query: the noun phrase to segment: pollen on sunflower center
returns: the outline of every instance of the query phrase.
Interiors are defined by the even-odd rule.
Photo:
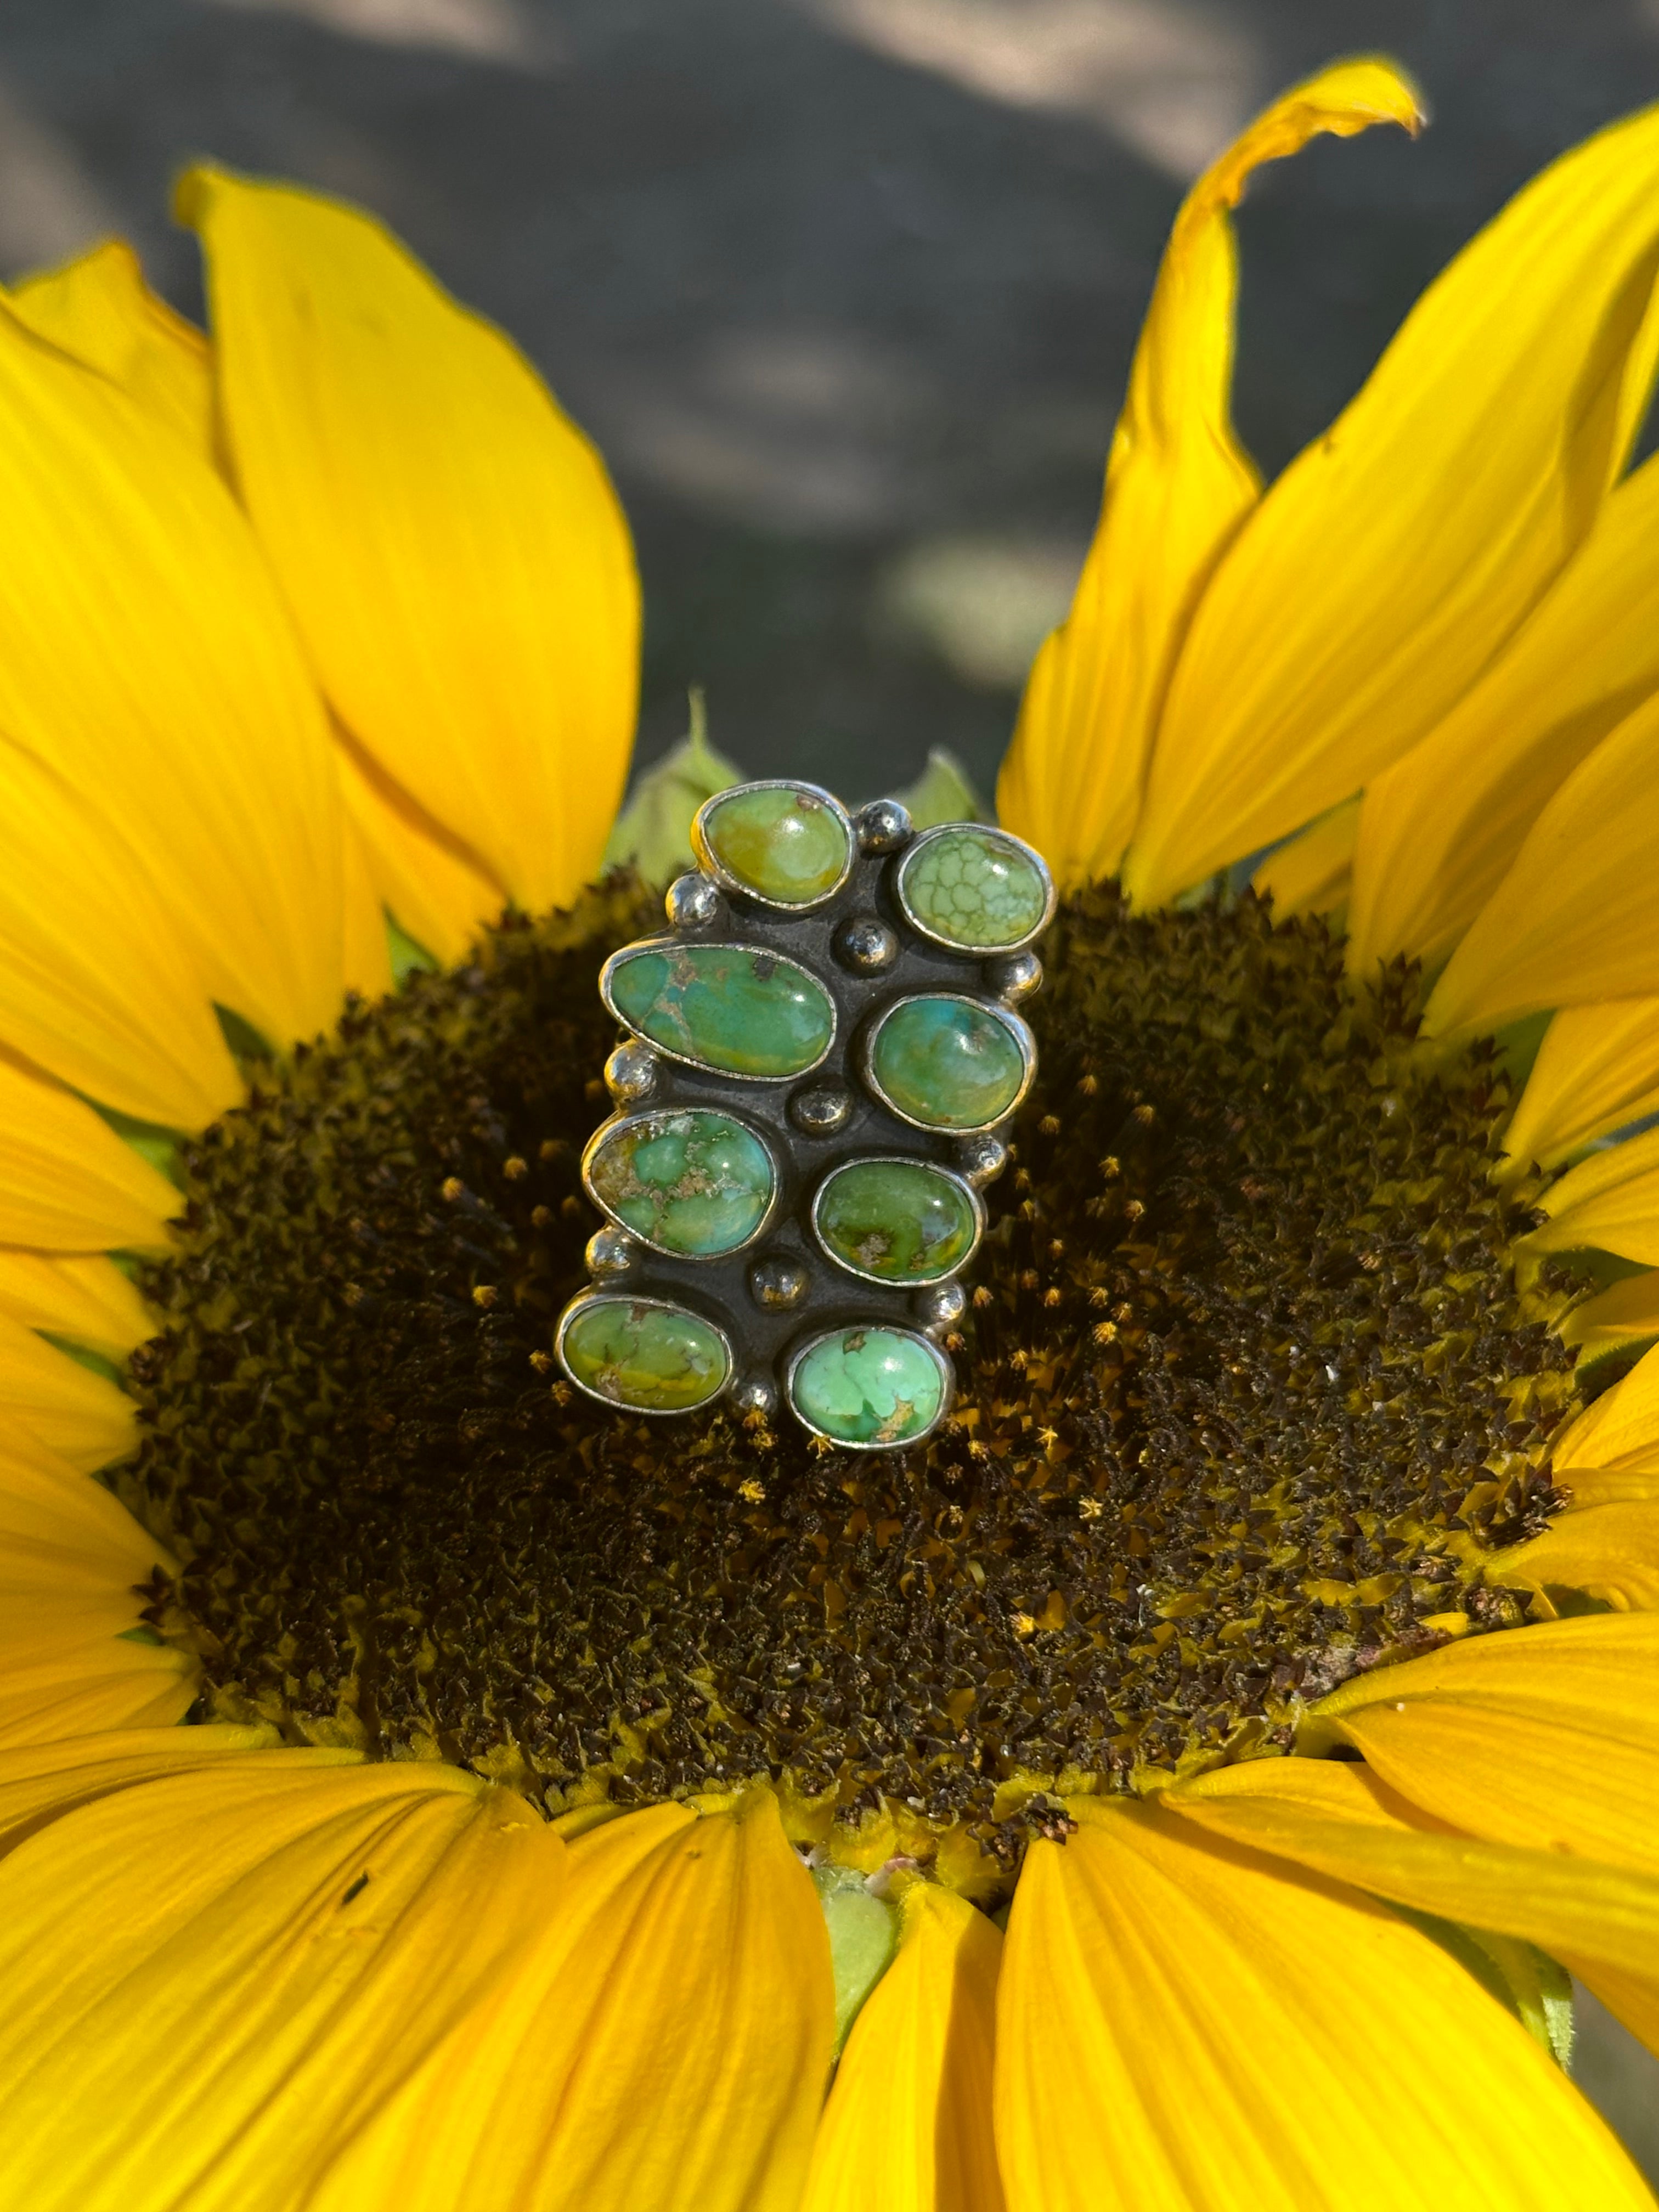
[[[1539,1527],[1554,1502],[1540,1465],[1549,1433],[1575,1403],[1570,1359],[1549,1327],[1569,1293],[1549,1274],[1517,1278],[1510,1244],[1533,1218],[1488,1177],[1507,1084],[1490,1047],[1429,1071],[1410,1054],[1411,977],[1356,1001],[1322,923],[1274,924],[1254,900],[1141,919],[1103,889],[1062,908],[1036,1017],[1043,1070],[1000,1188],[957,1359],[963,1390],[951,1420],[922,1449],[856,1457],[720,1413],[646,1424],[588,1403],[556,1376],[548,1346],[593,1224],[578,1182],[610,1035],[592,982],[601,957],[641,926],[638,902],[612,886],[570,915],[494,933],[472,967],[413,981],[276,1073],[191,1147],[178,1249],[145,1283],[167,1323],[132,1363],[147,1439],[120,1486],[180,1559],[151,1617],[199,1651],[216,1714],[274,1719],[292,1737],[465,1761],[561,1804],[599,1783],[628,1802],[702,1789],[769,1769],[856,1814],[880,1803],[969,1825],[1006,1856],[1018,1847],[1008,1808],[1032,1789],[1127,1785],[1136,1769],[1218,1750],[1285,1746],[1299,1704],[1376,1660],[1427,1647],[1457,1614],[1495,1628],[1516,1608],[1477,1589],[1484,1554]]]

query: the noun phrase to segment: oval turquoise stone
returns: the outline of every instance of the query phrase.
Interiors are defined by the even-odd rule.
[[[732,881],[772,902],[787,906],[808,906],[832,894],[844,878],[852,859],[852,839],[845,818],[819,795],[803,787],[742,787],[709,800],[702,811],[701,827],[710,856]]]
[[[830,996],[818,980],[795,963],[775,953],[738,945],[670,943],[642,945],[616,955],[606,971],[606,996],[612,1011],[637,1033],[685,1060],[725,1073],[761,1078],[785,1078],[807,1072],[823,1058],[834,1038],[835,1012]]]
[[[939,994],[900,1001],[875,1033],[870,1056],[870,1075],[881,1097],[903,1116],[929,1127],[963,1132],[987,1127],[1010,1112],[1020,1095],[1026,1072],[1026,1054],[1018,1031],[986,1006]]]
[[[710,1109],[646,1112],[603,1130],[587,1162],[586,1178],[591,1193],[603,1209],[648,1244],[665,1252],[702,1257],[719,1255],[744,1246],[760,1227],[770,1208],[777,1187],[776,1168],[766,1146],[756,1133],[734,1117]]]
[[[804,1422],[836,1443],[866,1447],[898,1446],[919,1439],[934,1425],[945,1407],[945,1382],[940,1359],[925,1339],[906,1331],[872,1325],[836,1331],[809,1346],[796,1363],[789,1382],[793,1408]]]
[[[954,946],[988,953],[1018,945],[1042,927],[1048,908],[1049,885],[1033,854],[1017,840],[990,828],[957,824],[918,841],[905,856],[898,873],[898,895],[908,918],[925,933]]]
[[[924,1162],[896,1158],[852,1162],[830,1174],[819,1190],[812,1217],[820,1239],[830,1256],[857,1273],[896,1285],[922,1285],[949,1276],[966,1262],[978,1238],[978,1216],[969,1194],[958,1179]]]
[[[568,1371],[585,1389],[614,1405],[645,1413],[681,1413],[701,1406],[717,1395],[730,1378],[731,1358],[721,1333],[702,1317],[682,1308],[635,1300],[622,1295],[589,1298],[572,1315],[564,1329],[560,1348]]]

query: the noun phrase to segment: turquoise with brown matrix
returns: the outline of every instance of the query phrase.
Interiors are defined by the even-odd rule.
[[[842,812],[817,793],[798,786],[739,787],[708,803],[702,815],[702,833],[715,866],[738,884],[776,904],[791,907],[808,906],[829,896],[840,885],[852,859],[852,839]]]
[[[627,948],[607,964],[604,988],[611,1010],[635,1032],[679,1057],[720,1072],[764,1079],[786,1078],[805,1073],[823,1058],[835,1036],[835,1008],[823,984],[805,969],[781,955],[750,946],[670,942]]]
[[[647,1113],[611,1125],[599,1133],[585,1170],[591,1194],[611,1216],[656,1249],[689,1256],[714,1257],[740,1249],[757,1232],[769,1211],[776,1191],[777,1174],[770,1153],[757,1134],[732,1115],[704,1109]]]
[[[602,1295],[591,1297],[568,1311],[559,1346],[569,1375],[593,1395],[621,1407],[649,1413],[684,1413],[709,1401],[725,1388],[731,1373],[731,1356],[721,1333],[696,1313],[667,1304]]]
[[[869,1325],[834,1331],[808,1346],[793,1366],[790,1380],[791,1400],[799,1418],[833,1442],[866,1448],[902,1445],[926,1433],[939,1416],[945,1400],[946,1381],[942,1358],[926,1340],[908,1331]]]
[[[870,1073],[878,1092],[902,1116],[926,1127],[963,1133],[990,1127],[1009,1113],[1018,1102],[1026,1080],[1028,1060],[1018,1030],[983,1003],[945,994],[927,994],[902,1001],[886,1015],[875,1033],[869,1056]]]
[[[968,1261],[978,1239],[979,1217],[969,1192],[958,1178],[925,1162],[895,1158],[854,1161],[831,1172],[820,1188],[812,1217],[818,1237],[831,1257],[855,1273],[894,1285],[925,1285],[951,1276]]]

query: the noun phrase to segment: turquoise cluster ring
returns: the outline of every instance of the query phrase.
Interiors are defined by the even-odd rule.
[[[692,828],[696,866],[669,888],[666,933],[623,947],[605,963],[599,989],[621,1033],[605,1072],[615,1109],[583,1154],[583,1188],[605,1222],[587,1245],[589,1282],[559,1316],[555,1350],[571,1383],[618,1412],[652,1415],[690,1413],[728,1398],[743,1413],[771,1420],[781,1407],[825,1443],[848,1450],[896,1450],[922,1441],[948,1413],[956,1382],[948,1345],[966,1307],[963,1280],[986,1231],[983,1190],[1006,1164],[1006,1130],[1036,1073],[1036,1041],[1016,1009],[1042,981],[1033,946],[1052,920],[1055,890],[1040,855],[1006,831],[967,821],[916,830],[897,801],[880,799],[852,814],[817,786],[778,778],[730,787],[704,803]]]

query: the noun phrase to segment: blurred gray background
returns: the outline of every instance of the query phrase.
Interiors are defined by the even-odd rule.
[[[1422,141],[1382,130],[1261,173],[1241,220],[1245,271],[1237,414],[1258,459],[1276,469],[1345,402],[1419,289],[1530,173],[1585,133],[1659,94],[1659,0],[0,0],[0,276],[66,256],[111,229],[132,237],[161,289],[199,313],[194,248],[167,224],[168,179],[193,154],[317,183],[381,213],[458,292],[513,331],[607,454],[636,531],[648,607],[641,758],[657,755],[684,729],[686,685],[706,685],[714,744],[750,770],[813,772],[854,799],[908,781],[943,743],[989,788],[1029,653],[1065,604],[1093,518],[1104,450],[1164,234],[1185,184],[1271,93],[1337,54],[1383,48],[1415,71],[1435,116]],[[1659,2069],[1591,2006],[1579,2076],[1659,2174]]]

